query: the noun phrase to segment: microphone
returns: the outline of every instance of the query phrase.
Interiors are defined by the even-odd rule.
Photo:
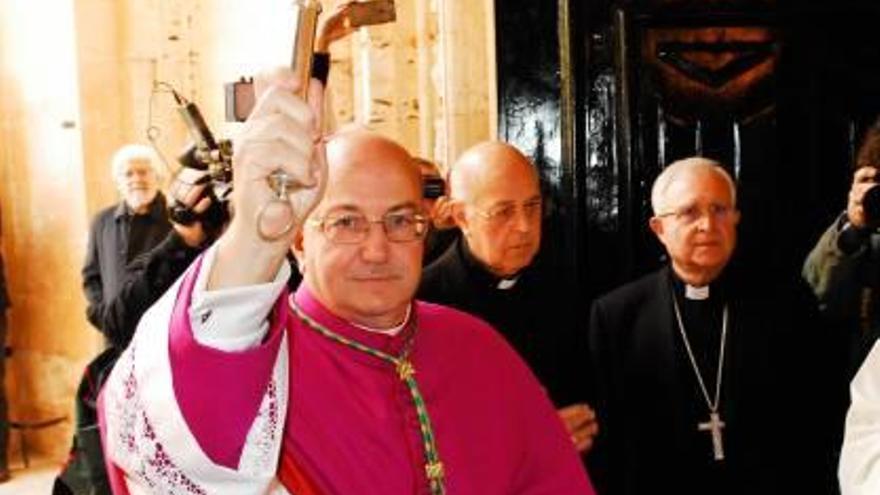
[[[178,111],[182,117],[191,135],[195,141],[196,146],[201,150],[206,151],[213,151],[217,149],[218,145],[206,123],[201,113],[196,104],[187,100],[174,91],[173,95],[178,105]]]

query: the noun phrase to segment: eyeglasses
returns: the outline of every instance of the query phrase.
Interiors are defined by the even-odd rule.
[[[657,217],[660,218],[672,216],[677,221],[685,225],[690,225],[695,223],[701,219],[704,215],[710,217],[716,221],[724,221],[728,219],[733,210],[732,206],[713,203],[706,208],[702,208],[696,205],[685,206],[675,210],[658,214]]]
[[[528,221],[534,221],[540,218],[542,207],[542,201],[539,197],[538,199],[529,200],[520,204],[514,203],[510,203],[501,205],[485,210],[476,209],[476,213],[488,221],[497,224],[507,224],[513,221],[516,216],[519,209],[521,209]]]
[[[328,215],[322,218],[311,218],[308,222],[316,227],[332,242],[339,244],[357,244],[366,240],[372,224],[381,224],[389,242],[411,242],[423,238],[427,231],[428,225],[428,218],[418,213],[411,211],[402,212],[390,212],[377,219],[369,219],[365,215],[354,212]]]

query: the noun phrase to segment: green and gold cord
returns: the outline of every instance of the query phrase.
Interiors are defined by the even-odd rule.
[[[302,312],[296,304],[290,304],[296,315],[306,326],[333,341],[391,363],[394,367],[399,379],[404,383],[409,391],[416,409],[423,445],[425,460],[425,471],[433,495],[445,495],[444,476],[444,469],[437,449],[435,437],[424,399],[420,392],[414,376],[416,372],[412,363],[407,357],[410,350],[410,345],[406,346],[398,358],[394,356],[352,340],[338,334],[321,325]]]

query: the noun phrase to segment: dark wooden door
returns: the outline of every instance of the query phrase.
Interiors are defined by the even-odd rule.
[[[825,227],[842,211],[851,175],[852,156],[862,131],[880,112],[880,43],[875,42],[880,26],[880,2],[873,0],[798,1],[746,0],[652,0],[616,2],[609,0],[561,0],[557,3],[522,0],[496,2],[500,137],[516,144],[533,157],[541,169],[550,203],[545,247],[553,253],[560,297],[572,298],[573,318],[583,321],[591,298],[663,264],[660,247],[647,228],[650,186],[662,167],[685,156],[702,155],[721,160],[739,182],[739,205],[743,213],[737,256],[755,280],[782,274],[795,277],[805,255]]]
[[[613,115],[613,128],[602,131],[614,151],[604,163],[587,155],[587,163],[597,163],[587,175],[588,216],[593,208],[588,198],[608,195],[596,190],[598,182],[613,182],[617,187],[616,226],[610,229],[624,248],[619,255],[618,278],[631,278],[652,269],[663,262],[660,248],[646,228],[650,211],[650,187],[657,174],[672,161],[689,156],[704,156],[721,161],[737,181],[742,219],[737,257],[755,279],[796,274],[805,255],[822,228],[842,208],[856,137],[877,112],[880,92],[866,82],[876,82],[880,67],[880,51],[867,35],[880,18],[875,11],[837,2],[821,8],[808,2],[786,5],[770,1],[710,2],[654,1],[610,5],[603,46],[591,45],[588,50],[610,51],[608,67],[592,66],[600,76],[590,81],[588,112]],[[585,131],[592,139],[597,132],[589,127]],[[594,183],[593,174],[606,177]]]

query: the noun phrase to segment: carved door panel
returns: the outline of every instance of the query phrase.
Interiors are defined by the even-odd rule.
[[[749,263],[754,278],[769,277],[774,270],[795,274],[810,247],[843,206],[851,175],[851,159],[860,133],[880,111],[880,44],[873,39],[880,26],[880,3],[875,0],[836,0],[832,2],[752,0],[570,0],[550,4],[525,0],[496,1],[496,31],[500,138],[514,143],[535,159],[543,175],[550,204],[544,245],[554,253],[560,297],[571,297],[582,321],[592,298],[661,265],[662,250],[648,229],[650,186],[662,167],[679,158],[699,154],[721,160],[738,179],[743,216],[737,257]]]
[[[690,156],[704,156],[721,161],[737,181],[742,215],[737,260],[747,265],[754,280],[783,274],[794,276],[811,244],[843,204],[849,176],[849,164],[859,134],[877,112],[880,90],[867,87],[880,71],[880,52],[862,31],[880,18],[876,12],[853,11],[852,5],[820,9],[801,7],[782,8],[774,2],[653,2],[626,2],[609,8],[607,22],[594,23],[584,36],[587,56],[585,139],[586,285],[615,285],[652,270],[663,262],[661,248],[648,229],[651,184],[666,164]]]

